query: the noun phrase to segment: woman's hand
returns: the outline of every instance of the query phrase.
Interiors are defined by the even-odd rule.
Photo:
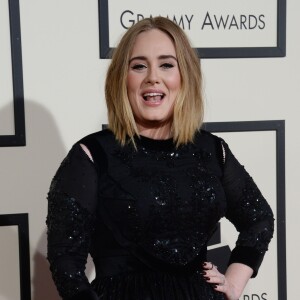
[[[227,270],[225,275],[219,272],[217,266],[213,265],[213,263],[209,262],[205,262],[203,265],[203,275],[205,280],[212,285],[215,290],[221,292],[225,294],[227,300],[238,300],[242,293],[245,286],[252,274],[252,269],[245,265],[237,263],[231,264]]]

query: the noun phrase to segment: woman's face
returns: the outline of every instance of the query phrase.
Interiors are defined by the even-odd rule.
[[[153,29],[140,33],[137,37],[129,61],[129,69],[127,79],[127,91],[129,99],[140,134],[146,129],[166,127],[170,128],[172,121],[174,105],[175,99],[181,87],[181,78],[177,60],[175,48],[172,41],[167,34],[157,29]]]

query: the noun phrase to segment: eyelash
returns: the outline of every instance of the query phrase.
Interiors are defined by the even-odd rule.
[[[142,64],[136,64],[132,66],[131,69],[136,70],[142,70],[143,68],[147,68],[147,66]],[[164,69],[169,69],[174,67],[174,65],[170,63],[163,63],[163,64],[159,66]]]
[[[165,69],[169,69],[174,67],[174,65],[170,63],[165,63],[160,66],[163,67]]]
[[[131,69],[136,70],[143,70],[141,69],[146,68],[146,66],[142,64],[136,64],[132,66]]]

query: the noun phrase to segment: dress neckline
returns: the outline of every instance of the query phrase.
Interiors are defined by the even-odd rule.
[[[154,139],[144,136],[140,135],[140,136],[135,138],[136,143],[139,147],[140,146],[144,147],[148,149],[155,150],[166,151],[174,149],[175,145],[174,146],[173,138],[165,139]]]

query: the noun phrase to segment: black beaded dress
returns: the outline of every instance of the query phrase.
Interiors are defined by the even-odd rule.
[[[123,147],[117,142],[112,132],[107,129],[85,137],[74,145],[58,170],[52,182],[48,196],[48,258],[54,281],[62,298],[70,300],[206,300],[224,300],[223,294],[216,292],[200,273],[207,254],[207,243],[214,231],[219,220],[224,216],[230,220],[239,232],[239,236],[228,263],[238,262],[248,265],[254,270],[253,278],[256,274],[273,234],[273,213],[250,176],[235,158],[223,140],[205,131],[200,131],[196,134],[194,142],[176,148],[171,140],[153,140],[142,136],[135,139],[137,150],[130,142]],[[92,256],[96,270],[96,279],[90,284],[85,275],[85,266],[88,253]],[[82,149],[80,143],[85,144],[89,149],[93,158],[93,163]]]

